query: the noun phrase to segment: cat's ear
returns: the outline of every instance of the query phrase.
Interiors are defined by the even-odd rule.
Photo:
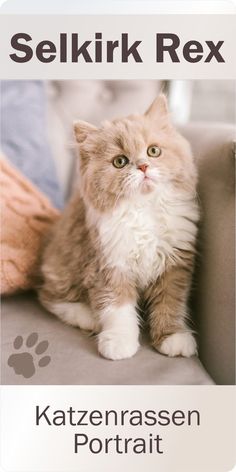
[[[84,121],[81,120],[74,123],[74,131],[77,142],[80,144],[86,139],[89,134],[97,130],[97,128],[93,125]]]
[[[162,117],[168,117],[169,111],[168,113],[168,108],[167,99],[165,95],[164,94],[160,94],[153,102],[146,112],[145,115],[151,118],[152,119],[154,119]]]

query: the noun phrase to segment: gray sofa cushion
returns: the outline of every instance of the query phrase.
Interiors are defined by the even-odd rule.
[[[197,160],[199,175],[199,185],[198,192],[202,215],[198,240],[198,251],[192,305],[198,333],[199,351],[202,362],[217,384],[235,384],[235,378],[235,146],[233,142],[235,138],[235,130],[234,126],[219,124],[206,125],[205,123],[195,123],[184,127],[183,132],[192,145],[194,154]]]
[[[39,304],[34,294],[27,293],[15,297],[4,299],[2,314],[2,331],[3,335],[2,350],[2,384],[160,384],[213,384],[212,380],[206,372],[197,357],[188,359],[182,358],[171,359],[159,354],[150,347],[146,338],[142,336],[142,346],[136,355],[130,359],[119,361],[110,361],[99,356],[97,351],[95,339],[75,328],[67,326],[52,315],[46,312]],[[10,356],[22,353],[33,353],[36,371],[32,377],[26,378],[20,374],[16,375],[14,369],[7,364]],[[36,345],[28,348],[25,343],[29,335],[34,332],[38,333],[37,345],[42,341],[47,340],[49,344],[48,348],[40,354],[35,353]],[[22,336],[24,345],[19,349],[15,349],[13,344],[17,335]],[[52,361],[44,367],[38,366],[39,361],[47,363],[49,355]],[[18,370],[22,369],[18,365]]]

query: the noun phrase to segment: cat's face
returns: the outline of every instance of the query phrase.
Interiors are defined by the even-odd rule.
[[[75,126],[75,134],[80,150],[80,168],[83,197],[98,210],[103,211],[112,208],[123,200],[143,196],[162,189],[164,185],[170,185],[190,187],[195,186],[196,174],[190,149],[188,143],[176,131],[170,123],[165,97],[161,95],[153,103],[144,115],[133,115],[126,118],[104,123],[101,128],[97,128],[84,122],[78,122]]]

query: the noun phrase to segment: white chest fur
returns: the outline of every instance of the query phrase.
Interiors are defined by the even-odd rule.
[[[119,268],[128,274],[142,289],[162,274],[165,268],[167,258],[174,260],[177,249],[184,249],[189,250],[195,239],[196,233],[196,225],[192,221],[197,221],[197,208],[195,204],[192,200],[180,199],[176,199],[176,195],[168,195],[160,198],[155,192],[150,195],[141,195],[139,199],[128,201],[123,203],[109,214],[101,216],[97,220],[97,226],[101,243],[104,259],[107,266]]]

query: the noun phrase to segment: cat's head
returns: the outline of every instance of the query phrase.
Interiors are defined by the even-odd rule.
[[[85,122],[80,121],[75,124],[75,136],[79,145],[81,188],[84,199],[98,210],[105,211],[112,208],[124,199],[138,198],[154,192],[160,192],[168,186],[181,190],[193,190],[196,183],[196,172],[189,144],[175,129],[171,123],[165,96],[159,95],[144,115],[131,115],[127,117],[103,123],[99,128]]]

